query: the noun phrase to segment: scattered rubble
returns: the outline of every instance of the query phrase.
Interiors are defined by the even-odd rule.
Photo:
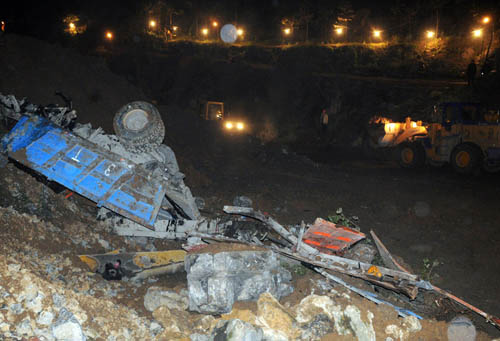
[[[43,337],[48,340],[55,340],[57,335],[70,334],[77,339],[114,338],[137,339],[174,339],[213,340],[228,330],[264,340],[318,340],[336,335],[349,335],[358,339],[373,337],[410,340],[421,335],[447,335],[448,325],[444,322],[417,320],[411,316],[401,319],[391,306],[377,305],[332,282],[328,282],[296,262],[284,263],[278,253],[256,245],[217,243],[188,253],[190,267],[187,276],[182,273],[184,284],[175,288],[161,285],[162,281],[107,281],[89,270],[74,253],[93,250],[104,251],[103,241],[109,242],[109,248],[116,250],[130,248],[142,249],[151,242],[148,238],[118,237],[104,224],[96,223],[91,210],[87,211],[80,198],[75,196],[65,199],[66,193],[58,195],[49,190],[46,195],[47,209],[62,213],[58,218],[43,218],[27,213],[20,213],[14,208],[0,208],[0,219],[3,227],[0,233],[4,241],[0,246],[0,259],[1,277],[0,302],[9,310],[0,310],[0,329],[5,337]],[[223,280],[240,284],[240,292],[232,297],[235,301],[232,307],[223,306],[227,314],[210,316],[191,311],[189,276],[200,258],[212,259],[212,278],[224,273]],[[6,198],[13,198],[16,193],[30,193],[35,196],[46,186],[9,164],[5,170],[9,175],[0,180],[9,185],[3,187]],[[280,284],[269,276],[263,276],[262,263],[281,276]],[[285,281],[291,275],[309,277],[306,292],[295,279]],[[29,212],[21,201],[16,204],[19,210]],[[241,273],[251,284],[243,288]],[[238,297],[250,298],[258,301],[237,301]],[[196,237],[193,244],[210,239]],[[477,340],[486,340],[481,332],[477,332]],[[293,267],[301,267],[305,273],[293,271]],[[284,291],[289,294],[292,286],[296,287],[293,294],[285,296]],[[198,271],[208,269],[202,261]],[[292,295],[298,295],[296,301],[288,301]],[[263,282],[269,285],[264,291]],[[15,189],[12,193],[5,188]]]
[[[188,294],[186,290],[183,290],[179,293],[163,289],[159,287],[149,287],[144,298],[144,305],[147,310],[151,312],[155,311],[158,307],[165,306],[169,309],[175,309],[180,311],[184,311],[188,309]]]

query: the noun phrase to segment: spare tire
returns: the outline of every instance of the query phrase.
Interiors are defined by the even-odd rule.
[[[148,152],[157,148],[163,141],[165,134],[165,127],[157,108],[151,104],[143,101],[137,101],[126,104],[118,110],[113,119],[113,125],[115,133],[124,147],[128,150],[134,152]]]

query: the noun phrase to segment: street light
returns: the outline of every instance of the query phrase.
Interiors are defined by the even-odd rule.
[[[477,30],[473,30],[473,33],[472,31],[474,37],[477,38],[482,36],[482,29],[475,29]]]
[[[208,28],[203,28],[201,31],[204,36],[207,36],[209,31]]]
[[[213,21],[212,24],[213,27],[217,27],[218,26],[218,22],[217,21]]]
[[[172,27],[173,31],[177,32],[176,31],[178,30],[178,26],[174,26]]]
[[[105,35],[106,39],[108,40],[112,40],[113,38],[113,33],[111,31],[107,31]]]
[[[433,31],[427,31],[426,34],[427,38],[431,39],[435,37],[435,32]]]
[[[485,25],[486,24],[490,22],[490,17],[486,16],[484,17],[483,17],[482,21]]]
[[[287,28],[283,29],[284,34],[288,36],[289,35],[291,34],[291,29],[290,28]]]
[[[237,36],[241,36],[239,37],[243,36],[244,32],[244,30],[240,28],[238,28],[237,31]]]
[[[156,26],[156,22],[155,20],[151,20],[149,21],[149,25],[151,28],[155,28]]]
[[[376,38],[381,38],[381,35],[382,31],[378,30],[373,30],[373,36]]]
[[[342,35],[343,33],[343,28],[341,27],[337,28],[336,27],[335,31],[337,35]]]

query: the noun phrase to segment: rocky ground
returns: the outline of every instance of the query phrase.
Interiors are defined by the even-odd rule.
[[[306,340],[448,340],[448,332],[466,334],[474,330],[469,320],[451,320],[464,313],[477,324],[477,340],[491,340],[500,334],[474,315],[442,298],[424,293],[412,304],[390,293],[378,292],[395,303],[414,309],[427,319],[399,318],[392,308],[372,303],[340,286],[329,283],[320,275],[302,266],[286,265],[293,275],[294,293],[278,301],[265,293],[255,302],[236,302],[231,313],[224,315],[205,315],[187,311],[185,273],[140,281],[106,281],[99,274],[91,273],[77,255],[102,253],[118,249],[132,251],[179,249],[182,243],[144,238],[125,238],[114,235],[109,227],[97,221],[95,204],[83,198],[52,186],[12,163],[0,170],[0,232],[2,239],[0,257],[0,333],[4,339],[145,340],[193,339]],[[311,222],[318,216],[326,217],[342,206],[349,217],[356,216],[363,233],[373,227],[394,254],[402,256],[415,273],[424,274],[435,283],[496,315],[500,298],[496,290],[498,263],[494,258],[498,251],[495,224],[498,220],[496,192],[497,177],[489,176],[464,180],[444,170],[405,173],[389,162],[370,162],[334,150],[302,145],[301,154],[279,143],[263,145],[256,138],[220,135],[200,120],[186,114],[177,106],[159,106],[167,128],[166,143],[173,148],[193,194],[205,200],[204,215],[218,216],[224,204],[231,204],[235,196],[244,194],[252,199],[255,207],[270,214],[286,225]],[[3,75],[0,92],[30,97],[34,103],[50,103],[53,90],[70,89],[82,123],[89,121],[109,129],[113,113],[126,102],[149,98],[125,80],[109,72],[101,59],[80,56],[73,51],[20,37],[8,41],[6,53],[1,55],[0,69]],[[361,281],[351,282],[367,291],[374,289]]]
[[[114,236],[107,226],[95,220],[95,207],[85,199],[75,194],[67,198],[67,191],[57,194],[46,185],[10,163],[1,173],[2,205],[0,209],[1,232],[1,291],[0,329],[4,339],[75,340],[116,340],[142,339],[172,340],[176,339],[209,340],[208,335],[216,336],[231,331],[237,335],[254,335],[248,340],[284,340],[288,339],[307,340],[374,340],[382,337],[397,340],[447,340],[448,323],[431,320],[418,320],[414,317],[401,319],[391,307],[376,305],[339,286],[333,285],[314,272],[299,265],[287,265],[293,274],[294,293],[279,302],[269,294],[264,294],[255,302],[237,302],[229,314],[212,316],[187,311],[187,295],[185,274],[165,276],[141,281],[107,281],[98,274],[90,272],[85,264],[78,259],[77,254],[102,253],[117,249],[128,250],[164,250],[180,247],[179,243],[143,238],[125,238]],[[485,334],[479,333],[477,340],[489,340]],[[229,340],[241,340],[241,338],[225,336]]]

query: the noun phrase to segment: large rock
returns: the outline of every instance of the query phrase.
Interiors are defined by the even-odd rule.
[[[301,340],[314,341],[320,341],[323,336],[334,331],[333,324],[331,320],[327,315],[323,314],[318,314],[312,321],[301,327],[302,331]]]
[[[174,339],[179,339],[188,337],[191,332],[192,326],[189,321],[189,313],[185,311],[170,310],[165,306],[160,306],[152,314],[155,320],[161,324],[164,330],[160,335],[159,338],[165,338],[169,340]]]
[[[294,339],[301,333],[296,327],[296,322],[292,315],[287,311],[289,310],[285,308],[269,293],[262,294],[257,303],[258,307],[258,320],[263,328],[265,334],[269,333],[268,328],[290,339]],[[276,340],[276,336],[272,338]],[[266,337],[267,340],[269,337]]]
[[[147,292],[144,298],[144,305],[147,310],[151,312],[155,311],[159,306],[165,306],[170,309],[185,310],[188,308],[188,299],[187,294],[185,290],[179,294],[173,291],[163,290],[160,287],[152,287],[148,288]]]
[[[53,337],[57,340],[63,340],[84,341],[87,339],[84,335],[80,324],[74,315],[69,311],[64,308],[62,308],[59,313],[58,319],[51,329]]]
[[[222,321],[218,324],[214,330],[211,335],[211,340],[230,341],[261,341],[263,338],[263,333],[261,329],[238,319],[235,319],[227,321]]]
[[[476,335],[477,333],[474,325],[468,317],[464,316],[457,316],[450,321],[448,325],[447,336],[448,334],[448,340],[453,341],[471,341],[476,339]]]
[[[361,312],[359,308],[353,305],[348,305],[344,311],[344,315],[348,322],[354,334],[358,340],[363,341],[376,341],[376,336],[372,322],[374,317],[373,313],[368,311],[367,316],[368,322],[364,322],[361,317]]]
[[[201,254],[191,254],[185,257],[185,267],[187,274],[189,297],[189,309],[207,314],[216,314],[229,313],[235,301],[257,300],[262,293],[268,292],[278,299],[291,293],[293,289],[290,283],[291,275],[289,271],[281,267],[278,256],[273,251],[234,251],[211,254],[207,253]]]
[[[321,296],[312,294],[302,299],[300,303],[296,307],[296,318],[297,322],[302,323],[308,323],[314,320],[318,314],[325,314],[330,320],[340,319],[342,314],[340,306],[336,305],[330,297],[326,296]]]
[[[332,327],[332,331],[340,335],[346,335],[353,334],[358,340],[369,341],[374,341],[376,338],[372,321],[374,317],[373,313],[367,310],[366,317],[362,317],[360,309],[354,305],[349,305],[343,310],[342,306],[335,303],[331,297],[311,294],[303,299],[294,309],[297,323],[301,324],[302,332],[302,339],[318,339],[326,333],[331,332],[328,325]],[[417,328],[413,320],[404,320],[408,328]],[[331,321],[330,325],[326,321]]]

